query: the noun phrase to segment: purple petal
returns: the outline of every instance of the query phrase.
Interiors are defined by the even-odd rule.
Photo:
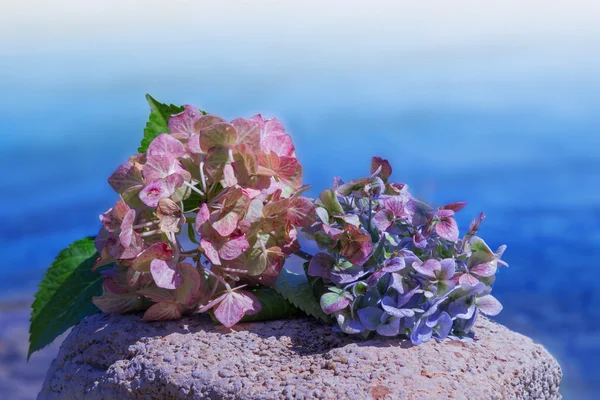
[[[452,328],[453,321],[449,314],[445,312],[441,312],[437,320],[437,323],[434,329],[433,336],[439,339],[443,339],[447,337],[450,332]]]
[[[422,249],[426,248],[427,246],[427,239],[420,231],[416,231],[413,237],[413,243],[417,248]]]
[[[413,329],[411,333],[410,338],[411,342],[415,345],[417,345],[428,342],[430,340],[433,333],[433,329],[425,324],[425,321],[421,320]]]
[[[438,278],[443,280],[447,280],[451,278],[455,275],[456,269],[456,261],[452,258],[447,258],[440,261],[441,269],[440,273],[438,274]]]
[[[370,272],[369,270],[365,270],[361,267],[354,266],[341,270],[333,270],[330,275],[331,281],[335,284],[345,284],[353,282],[359,279]]]
[[[170,289],[175,289],[183,283],[183,276],[179,272],[175,263],[166,261],[164,260],[156,259],[151,262],[150,271],[156,284],[159,288]]]
[[[403,217],[407,215],[404,208],[405,206],[405,201],[402,196],[393,196],[385,199],[384,202],[384,206],[386,210],[390,211],[395,218],[399,218]]]
[[[350,313],[346,312],[340,312],[336,314],[336,319],[339,327],[344,333],[349,334],[357,334],[365,330],[365,328],[361,322],[356,320],[352,319]]]
[[[437,272],[441,270],[440,262],[434,259],[429,259],[421,264],[415,262],[411,265],[415,270],[421,274],[431,278],[435,278]]]
[[[386,271],[387,272],[397,272],[405,268],[405,262],[403,258],[399,257],[394,257],[389,259],[388,259],[384,262],[382,270]]]
[[[379,325],[376,330],[379,335],[391,337],[399,335],[400,323],[400,318],[390,317],[387,322]]]
[[[414,316],[414,311],[410,309],[406,309],[398,308],[397,304],[391,297],[387,296],[382,299],[381,304],[382,308],[389,314],[395,317],[399,318],[406,317],[410,317]]]
[[[372,306],[368,306],[357,311],[358,316],[360,321],[365,328],[374,332],[380,324],[380,322],[383,312],[380,308]]]
[[[388,210],[379,210],[373,218],[373,223],[378,230],[384,232],[392,225],[393,217],[392,213]]]
[[[475,312],[476,308],[472,303],[472,299],[467,296],[463,296],[465,297],[460,298],[453,302],[448,306],[448,310],[451,315],[456,318],[464,319],[468,319],[472,317],[474,312]]]
[[[325,253],[317,253],[311,260],[309,264],[308,270],[308,274],[311,276],[324,278],[328,279],[330,278],[330,274],[333,269],[334,260],[329,254]]]

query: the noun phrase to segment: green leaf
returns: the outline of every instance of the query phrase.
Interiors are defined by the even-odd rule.
[[[333,190],[329,189],[323,191],[320,195],[318,200],[315,202],[319,205],[322,205],[332,216],[344,215],[344,211],[340,203],[337,198],[336,194]]]
[[[313,290],[306,277],[302,274],[298,274],[291,272],[284,268],[274,286],[274,289],[284,297],[288,301],[308,315],[326,322],[330,319],[322,310],[314,295]]]
[[[267,321],[287,318],[299,315],[300,311],[292,304],[284,299],[281,295],[271,288],[267,287],[258,287],[250,290],[259,300],[262,306],[262,310],[254,315],[245,315],[241,321],[242,322]]]
[[[94,239],[89,237],[73,243],[68,247],[60,252],[46,273],[45,277],[40,284],[33,303],[30,321],[30,330],[28,360],[32,353],[48,345],[58,336],[87,316],[97,313],[98,309],[91,301],[92,297],[102,294],[102,277],[98,271],[92,272],[92,268],[98,256],[94,246]]]
[[[147,93],[146,98],[150,106],[151,112],[148,121],[144,130],[144,136],[138,149],[138,153],[144,153],[154,138],[163,133],[169,133],[168,126],[168,121],[171,115],[177,114],[183,111],[185,107],[164,104],[157,101]]]

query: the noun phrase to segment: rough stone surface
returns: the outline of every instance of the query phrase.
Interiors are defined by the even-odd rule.
[[[117,399],[124,398],[147,399],[379,399],[560,399],[559,389],[562,373],[557,361],[541,346],[503,326],[483,318],[476,324],[477,340],[469,343],[446,340],[413,347],[408,341],[397,338],[379,338],[361,341],[332,332],[330,327],[308,319],[302,319],[243,324],[232,330],[217,326],[203,317],[192,317],[173,322],[143,323],[139,316],[99,315],[86,319],[72,330],[48,372],[46,380],[37,399]]]

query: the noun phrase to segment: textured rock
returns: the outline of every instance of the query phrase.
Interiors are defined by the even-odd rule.
[[[232,330],[213,325],[211,321],[199,316],[172,322],[143,323],[138,316],[98,315],[86,319],[72,330],[51,367],[38,399],[116,399],[120,398],[165,399],[185,398],[196,399],[300,399],[309,398],[344,399],[560,399],[558,391],[562,373],[557,361],[540,345],[491,321],[481,318],[476,325],[478,340],[468,343],[455,341],[431,342],[414,348],[408,341],[395,338],[379,338],[363,341],[333,333],[330,327],[307,319],[302,319],[243,324]]]

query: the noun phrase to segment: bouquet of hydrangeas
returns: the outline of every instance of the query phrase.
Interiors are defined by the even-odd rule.
[[[79,320],[100,310],[107,313],[143,312],[144,321],[178,319],[185,313],[207,313],[228,328],[243,320],[266,320],[304,313],[327,321],[332,314],[343,332],[353,334],[408,335],[415,344],[436,338],[467,336],[479,312],[494,316],[502,309],[498,301],[489,294],[504,247],[493,253],[482,239],[475,236],[484,215],[480,215],[460,241],[454,216],[466,203],[452,203],[436,210],[412,197],[405,184],[389,183],[391,168],[387,161],[374,157],[370,177],[345,183],[336,179],[333,190],[325,190],[314,203],[301,195],[308,188],[302,185],[302,170],[291,139],[280,122],[257,115],[249,119],[239,118],[229,122],[190,106],[180,107],[162,104],[147,95],[152,110],[139,151],[117,169],[107,181],[119,196],[115,205],[99,217],[102,225],[98,236],[77,241],[61,252],[46,274],[34,301],[30,329],[30,354],[43,347]],[[307,277],[284,270],[285,259],[295,253],[310,260],[305,267]],[[324,251],[312,256],[301,251],[297,239],[299,227]]]

